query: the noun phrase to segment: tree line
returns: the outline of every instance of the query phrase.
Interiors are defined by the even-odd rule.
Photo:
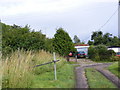
[[[28,50],[32,50],[36,51],[39,50],[43,50],[53,53],[51,52],[56,52],[61,55],[63,56],[67,56],[68,55],[70,51],[75,52],[76,52],[76,48],[75,50],[74,45],[83,44],[85,43],[81,41],[76,34],[74,37],[72,42],[72,40],[68,33],[62,28],[58,28],[55,33],[53,38],[47,38],[46,35],[41,32],[41,30],[39,31],[32,30],[29,25],[27,25],[23,27],[19,26],[14,24],[15,25],[7,25],[3,23],[1,23],[2,29],[2,54],[5,55],[11,52],[19,49],[23,49],[27,51]],[[88,41],[89,46],[90,45],[95,45],[95,46],[99,45],[114,46],[120,46],[120,39],[118,37],[114,36],[111,35],[113,34],[107,33],[103,34],[103,32],[101,31],[96,31],[92,33],[91,38],[92,39]]]
[[[96,31],[94,32],[93,32],[91,36],[91,40],[88,41],[88,44],[91,45],[100,45],[100,44],[108,46],[120,46],[120,39],[116,36],[111,35],[113,34],[107,33],[103,34],[103,32],[101,31]]]
[[[72,41],[72,40],[67,32],[62,28],[57,29],[56,32],[56,33],[53,38],[47,38],[45,34],[44,34],[40,31],[31,30],[30,26],[28,25],[27,25],[23,27],[19,26],[14,24],[15,25],[7,25],[3,23],[1,23],[2,27],[2,51],[3,55],[5,55],[11,53],[11,52],[19,49],[23,49],[27,51],[27,50],[31,50],[35,51],[39,50],[43,50],[47,51],[51,53],[55,51],[56,52],[61,55],[64,56],[68,55],[70,51],[75,51],[73,42]]]

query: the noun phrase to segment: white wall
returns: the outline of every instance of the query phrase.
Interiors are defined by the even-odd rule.
[[[74,47],[78,50],[76,51],[84,51],[87,56],[88,54],[88,50],[89,46],[76,46]]]
[[[119,50],[120,48],[108,48],[108,50],[114,50],[115,52],[119,52]]]

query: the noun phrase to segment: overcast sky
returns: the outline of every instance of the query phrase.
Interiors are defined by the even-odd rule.
[[[117,9],[118,7],[118,0],[0,0],[0,18],[2,22],[11,25],[16,24],[20,26],[25,26],[26,24],[30,25],[32,29],[38,30],[42,30],[43,33],[47,35],[47,37],[48,37],[52,38],[54,35],[56,31],[56,28],[62,27],[63,28],[68,32],[72,39],[73,39],[74,35],[76,35],[81,39],[79,40],[84,41],[86,42],[89,38],[90,40],[90,35],[91,35],[93,31],[95,31],[99,30],[100,27],[106,23],[106,22]],[[113,34],[117,36],[118,34],[118,13],[115,13],[115,14],[106,25],[102,28],[101,29],[104,33],[108,32]]]

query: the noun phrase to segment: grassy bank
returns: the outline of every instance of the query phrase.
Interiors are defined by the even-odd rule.
[[[66,63],[67,64],[63,64],[65,65],[61,67],[62,68],[57,69],[57,80],[54,80],[54,71],[50,72],[46,72],[40,75],[35,75],[34,77],[34,81],[32,86],[30,87],[33,88],[74,88],[74,84],[75,82],[73,68],[74,70],[73,66]]]
[[[118,69],[118,65],[119,67],[118,62],[116,62],[114,63],[107,68],[107,69],[115,75],[120,78],[120,71]]]
[[[92,88],[116,88],[116,86],[114,85],[100,73],[94,69],[92,68],[89,68],[85,69],[85,70],[88,81],[89,87]]]
[[[2,62],[3,73],[2,82],[2,88],[29,88],[35,83],[33,83],[34,81],[36,76],[38,75],[38,76],[42,77],[43,74],[47,72],[53,71],[53,64],[48,65],[44,66],[43,66],[36,68],[33,69],[33,66],[40,64],[41,64],[52,61],[53,59],[53,55],[47,52],[41,51],[37,52],[29,51],[24,51],[20,50],[22,51],[17,51],[12,53],[9,57],[4,58]],[[64,66],[65,62],[66,62],[64,58],[59,56],[60,55],[56,55],[57,60],[60,60],[58,64],[57,62],[57,69],[62,68],[60,67]],[[46,77],[50,77],[48,76],[46,75]]]

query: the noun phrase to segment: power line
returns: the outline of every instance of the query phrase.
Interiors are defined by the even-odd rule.
[[[115,11],[108,19],[98,30],[101,30],[112,18],[117,12],[117,10],[118,12],[120,7],[118,7],[116,11],[115,9]],[[83,40],[84,41],[88,40],[90,37],[89,35],[88,37]]]
[[[108,19],[98,30],[101,30],[112,18],[117,12],[119,9],[118,7],[117,9]]]

